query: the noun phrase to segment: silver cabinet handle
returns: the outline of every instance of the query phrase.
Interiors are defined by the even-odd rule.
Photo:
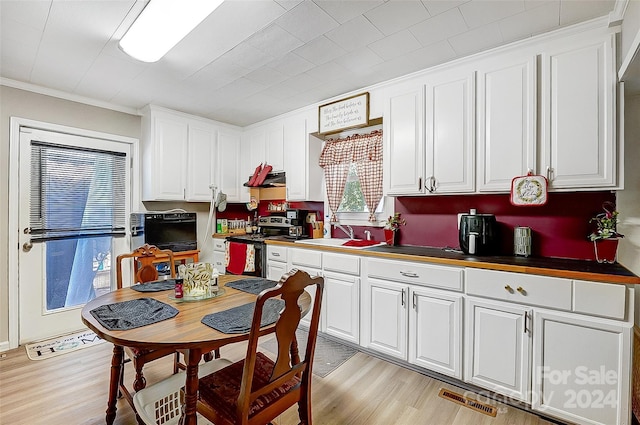
[[[523,288],[520,285],[516,290],[521,294],[525,296],[527,295],[527,291]]]
[[[274,252],[273,251],[272,256],[277,257],[281,256],[280,255],[278,252]]]
[[[401,304],[403,307],[405,304],[405,289],[402,289],[402,293]]]
[[[412,278],[419,278],[419,275],[414,272],[410,272],[400,271],[400,274],[405,277]]]
[[[422,177],[419,177],[418,180],[418,191],[421,191],[422,189]]]
[[[506,284],[504,288],[507,292],[512,293],[513,293],[513,289],[510,285]]]
[[[413,309],[416,310],[417,310],[417,295],[414,291],[413,296]]]
[[[22,246],[22,250],[25,252],[29,252],[33,247],[33,244],[30,242],[25,242]]]
[[[528,331],[527,325],[528,317],[528,313],[526,312],[524,312],[524,327],[523,332],[526,334]]]
[[[546,169],[546,176],[548,181],[552,181],[553,179],[553,175],[554,169],[549,166],[547,166]]]

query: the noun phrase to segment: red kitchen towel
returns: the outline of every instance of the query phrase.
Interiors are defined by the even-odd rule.
[[[232,274],[238,275],[242,275],[245,269],[246,262],[247,256],[247,244],[235,242],[229,242],[227,246],[229,254],[229,260],[226,269],[226,271]]]
[[[268,174],[268,173],[272,171],[272,166],[267,164],[265,164],[262,169],[260,173],[256,179],[253,186],[259,186],[263,184]]]
[[[376,245],[380,244],[380,242],[379,241],[367,240],[349,240],[342,244],[343,246],[347,246],[362,247]]]
[[[248,186],[254,186],[255,184],[255,182],[261,171],[263,166],[262,163],[261,164],[257,166],[253,174],[248,182]]]

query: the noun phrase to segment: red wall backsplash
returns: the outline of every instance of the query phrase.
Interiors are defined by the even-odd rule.
[[[399,197],[395,199],[395,211],[401,214],[407,224],[399,229],[398,244],[406,245],[459,248],[457,224],[457,213],[466,213],[474,207],[478,213],[495,214],[500,232],[500,255],[513,255],[513,229],[517,226],[529,226],[532,230],[532,256],[591,260],[595,260],[593,244],[586,238],[594,227],[589,222],[590,218],[601,212],[603,203],[607,201],[615,203],[616,198],[614,192],[572,192],[570,193],[549,193],[547,205],[535,207],[519,207],[511,205],[508,194],[432,196],[420,197]],[[244,204],[230,205],[227,212],[218,214],[219,218],[245,218],[250,214]],[[356,238],[365,239],[364,230],[370,230],[373,240],[384,240],[382,228],[354,226],[354,234]],[[299,202],[290,204],[289,208],[299,208],[317,212],[317,217],[321,219],[324,207],[322,202]],[[258,209],[260,215],[268,215],[267,202],[261,202]],[[332,230],[333,237],[347,237],[339,231]]]
[[[501,244],[500,255],[513,255],[513,242],[514,226],[529,226],[532,230],[532,256],[595,260],[593,244],[587,238],[593,227],[589,222],[590,218],[602,211],[602,205],[606,200],[615,203],[615,192],[574,192],[572,193],[549,193],[547,205],[535,207],[520,207],[511,205],[509,194],[421,197],[400,197],[395,200],[395,210],[401,214],[408,224],[400,230],[399,240],[400,244],[458,248],[457,214],[475,208],[478,213],[494,214],[498,223]]]

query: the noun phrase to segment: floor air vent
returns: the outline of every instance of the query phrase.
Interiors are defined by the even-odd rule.
[[[439,397],[452,401],[456,403],[493,417],[497,416],[497,408],[493,406],[470,399],[462,395],[446,389],[442,388],[439,393]]]

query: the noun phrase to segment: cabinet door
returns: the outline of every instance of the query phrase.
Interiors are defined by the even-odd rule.
[[[529,327],[530,309],[511,304],[479,300],[469,297],[466,302],[466,339],[465,380],[469,382],[522,401],[529,402],[530,364],[531,337]]]
[[[617,153],[616,149],[615,130],[616,83],[615,76],[615,34],[609,34],[605,41],[586,42],[579,47],[575,47],[575,43],[562,50],[542,54],[542,141],[543,157],[551,188],[606,187],[616,186],[616,167]]]
[[[536,58],[533,56],[520,60],[501,58],[482,65],[478,72],[478,162],[477,182],[479,191],[509,191],[513,177],[527,174],[527,172],[536,170]]]
[[[363,320],[364,339],[363,346],[403,360],[407,360],[407,350],[408,314],[407,309],[408,287],[394,282],[369,278],[365,289],[366,291]]]
[[[217,269],[220,274],[225,274],[226,272],[226,259],[225,252],[215,251],[212,254],[213,262],[213,266]]]
[[[324,328],[326,333],[359,345],[359,293],[360,279],[356,277],[331,273],[324,273],[324,281],[325,285],[323,306],[325,320],[325,324]]]
[[[319,139],[309,134],[313,119],[317,124],[317,116],[312,113],[307,113],[294,116],[286,119],[283,129],[284,161],[284,169],[286,173],[286,195],[288,201],[324,201],[324,193],[323,170],[318,164],[323,142]]]
[[[411,286],[411,309],[409,313],[409,361],[419,366],[460,379],[462,378],[462,295],[454,294]]]
[[[283,127],[282,123],[277,123],[269,126],[266,132],[265,149],[265,159],[267,163],[272,166],[272,172],[279,172],[284,170],[284,140]]]
[[[385,195],[407,195],[423,193],[425,165],[424,160],[424,97],[422,87],[409,92],[390,96],[386,104],[384,116],[384,177]]]
[[[225,193],[229,202],[240,202],[244,201],[246,197],[243,193],[248,194],[248,189],[242,186],[243,181],[241,180],[240,173],[241,145],[240,134],[234,131],[225,129],[218,129],[218,149],[217,162],[218,166],[217,177],[218,175],[217,183],[218,189]]]
[[[547,311],[535,311],[534,333],[533,390],[532,406],[535,410],[577,423],[602,424],[630,424],[630,400],[632,325],[627,323],[578,315]]]
[[[430,77],[429,82],[426,87],[426,174],[425,189],[431,193],[455,193],[474,192],[474,149],[475,145],[474,128],[475,119],[474,114],[474,74],[470,72],[461,75],[445,76],[439,75]]]
[[[266,134],[264,128],[260,128],[254,129],[244,136],[248,138],[249,151],[247,153],[249,160],[249,167],[246,171],[248,178],[251,175],[257,166],[266,162]]]
[[[287,264],[285,263],[274,261],[267,261],[267,279],[273,280],[278,282],[282,276],[287,272]]]
[[[153,144],[155,162],[151,165],[154,169],[152,186],[154,187],[153,196],[147,200],[185,200],[188,125],[187,121],[181,118],[163,114],[157,114],[153,118]]]
[[[212,197],[212,192],[209,186],[214,183],[215,157],[215,129],[211,126],[199,123],[190,123],[188,129],[188,157],[186,171],[187,184],[186,187],[186,201],[210,201]]]

